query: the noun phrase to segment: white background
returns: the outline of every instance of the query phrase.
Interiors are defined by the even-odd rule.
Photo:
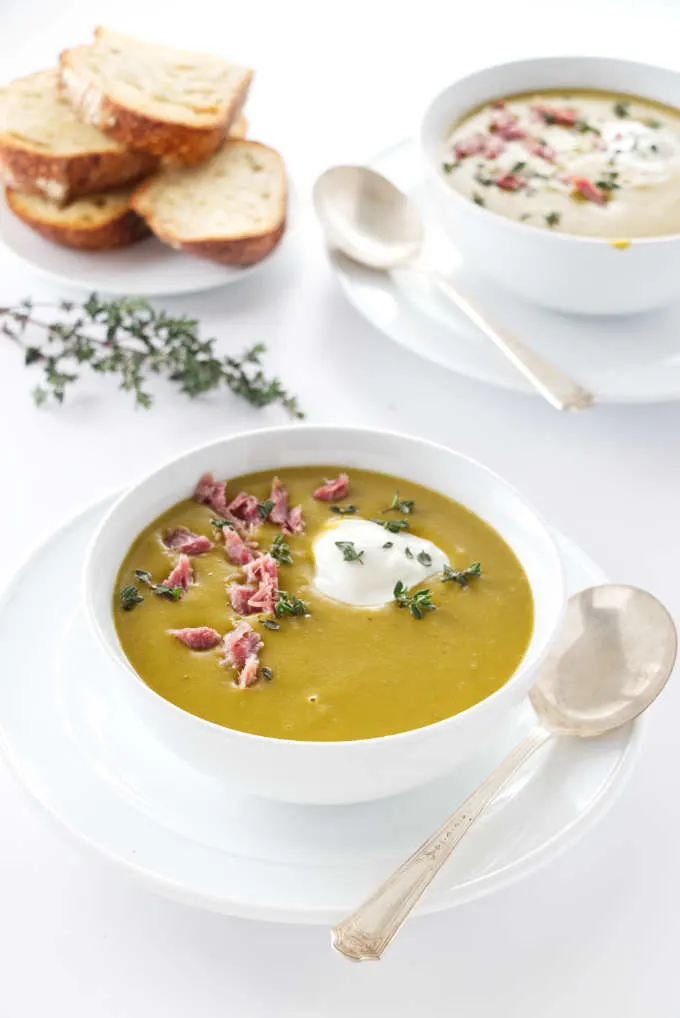
[[[0,47],[3,80],[50,65],[61,48],[84,40],[98,21],[165,41],[215,49],[258,69],[249,111],[253,134],[283,151],[304,204],[288,258],[230,289],[165,304],[200,316],[226,352],[263,339],[269,346],[268,363],[300,397],[310,420],[394,427],[447,443],[498,469],[615,578],[650,588],[680,617],[679,458],[680,406],[602,407],[584,416],[562,417],[535,399],[488,389],[418,361],[375,332],[348,306],[333,278],[307,205],[309,186],[318,172],[335,161],[360,161],[411,132],[428,97],[450,79],[478,65],[514,56],[571,51],[636,57],[680,68],[680,5],[643,0],[633,3],[573,0],[562,6],[513,0],[458,3],[270,0],[168,3],[0,0]],[[412,923],[380,966],[353,966],[330,952],[325,929],[267,926],[194,911],[142,893],[63,842],[32,808],[4,769],[0,770],[0,1017],[141,1018],[376,1015],[417,1016],[438,1012],[469,1018],[677,1018],[680,1002],[676,976],[680,927],[680,798],[677,781],[680,692],[677,682],[654,708],[641,761],[621,801],[589,837],[547,869],[491,898]],[[34,382],[11,343],[0,341],[0,527],[4,578],[18,564],[27,546],[91,502],[131,481],[169,455],[233,429],[283,421],[278,410],[252,411],[225,394],[190,404],[160,384],[155,409],[136,413],[112,384],[84,381],[63,408],[35,410],[27,393]],[[0,304],[29,294],[45,299],[54,291],[0,252]]]

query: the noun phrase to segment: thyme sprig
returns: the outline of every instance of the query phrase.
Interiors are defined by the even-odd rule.
[[[282,564],[293,564],[293,558],[291,554],[290,546],[285,540],[283,535],[280,534],[275,537],[270,549],[270,553],[277,563]]]
[[[386,520],[374,519],[370,520],[393,534],[396,534],[403,530],[410,529],[409,521],[405,519],[398,520],[394,519]]]
[[[383,513],[388,512],[393,510],[401,513],[407,515],[411,513],[415,506],[415,500],[411,499],[401,499],[399,489],[396,489],[392,501],[389,506],[381,510]]]
[[[79,370],[84,366],[97,373],[118,376],[119,388],[133,395],[136,407],[149,408],[154,400],[146,384],[151,375],[164,376],[190,398],[224,386],[257,408],[279,402],[294,418],[304,417],[295,398],[288,393],[277,378],[269,378],[263,373],[261,359],[266,349],[263,344],[255,344],[239,357],[218,355],[214,338],[201,338],[199,321],[186,316],[174,316],[154,308],[146,300],[126,298],[104,300],[93,292],[85,302],[36,303],[30,297],[12,306],[0,307],[0,332],[23,348],[26,365],[39,366],[43,372],[42,383],[33,389],[33,398],[38,406],[50,399],[62,404],[68,389],[80,378]]]
[[[335,543],[336,547],[340,550],[343,556],[343,560],[347,562],[357,562],[362,565],[364,564],[363,560],[364,550],[357,550],[353,541],[336,541]]]
[[[290,596],[287,591],[279,590],[277,601],[275,607],[275,614],[277,618],[285,615],[302,616],[306,614],[307,610],[306,604],[301,600],[294,596]]]
[[[136,569],[135,574],[136,578],[150,588],[156,595],[168,597],[173,600],[180,600],[184,589],[180,586],[170,587],[164,584],[158,584],[154,583],[150,572],[144,570]]]
[[[462,570],[458,570],[452,566],[448,565],[444,565],[442,575],[442,582],[455,582],[465,589],[468,585],[469,578],[482,576],[481,563],[477,562],[473,562],[470,566]]]
[[[136,586],[132,584],[128,584],[121,588],[119,596],[121,608],[125,611],[129,611],[135,608],[138,604],[143,603],[144,598],[139,592]]]
[[[425,612],[436,610],[438,606],[432,602],[432,595],[429,589],[419,590],[410,595],[409,588],[401,581],[397,581],[393,591],[394,599],[399,607],[408,608],[413,617],[419,620],[423,618]]]

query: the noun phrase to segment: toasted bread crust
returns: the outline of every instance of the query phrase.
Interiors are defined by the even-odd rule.
[[[93,85],[82,80],[70,62],[70,51],[66,50],[60,57],[61,82],[66,94],[83,119],[129,149],[148,153],[158,157],[170,157],[175,164],[188,165],[202,162],[214,153],[224,141],[232,125],[240,116],[252,78],[252,72],[248,73],[239,91],[226,111],[220,123],[209,127],[200,127],[148,116],[110,98]]]
[[[151,172],[157,166],[157,159],[146,153],[127,151],[116,152],[108,151],[78,155],[53,155],[36,151],[0,138],[0,181],[18,191],[45,196],[59,204],[66,204],[79,197],[129,183]]]
[[[145,221],[129,208],[116,217],[102,224],[91,226],[61,226],[30,215],[21,200],[21,195],[7,187],[5,197],[10,210],[29,227],[51,242],[70,248],[90,251],[109,250],[128,246],[142,239],[150,233]]]
[[[244,267],[255,264],[268,256],[278,245],[285,231],[286,225],[285,219],[273,230],[258,236],[247,236],[226,240],[217,238],[197,241],[180,241],[170,233],[157,227],[150,218],[147,222],[157,237],[177,250],[181,250],[190,255],[221,264],[239,267]]]

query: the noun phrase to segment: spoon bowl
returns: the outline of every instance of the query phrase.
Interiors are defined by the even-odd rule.
[[[559,734],[587,737],[597,736],[621,726],[643,712],[662,690],[672,670],[677,652],[677,637],[673,620],[663,605],[649,593],[637,588],[619,585],[608,585],[585,590],[570,599],[563,626],[530,694],[532,704],[543,726]]]
[[[354,260],[376,269],[390,269],[418,256],[424,240],[424,231],[417,209],[404,193],[380,174],[364,167],[354,166],[338,166],[330,169],[319,177],[314,187],[313,198],[316,213],[323,227],[330,245]]]

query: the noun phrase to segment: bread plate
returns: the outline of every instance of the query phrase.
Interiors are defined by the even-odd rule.
[[[287,224],[283,239],[271,255],[254,265],[238,267],[216,264],[175,250],[152,237],[125,249],[95,252],[77,251],[55,245],[32,231],[11,213],[4,201],[0,201],[0,240],[12,254],[39,275],[64,285],[105,294],[136,296],[168,296],[207,290],[235,283],[282,257],[295,222],[295,202],[289,182]]]

